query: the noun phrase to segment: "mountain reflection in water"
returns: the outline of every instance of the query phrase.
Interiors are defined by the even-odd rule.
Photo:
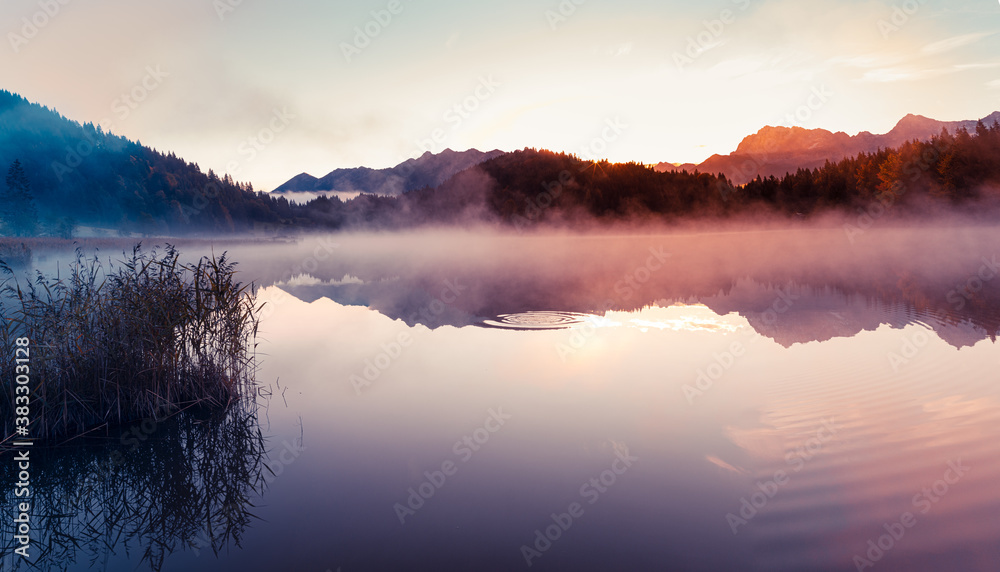
[[[155,569],[212,570],[528,570],[522,548],[581,496],[580,487],[613,466],[618,453],[639,459],[529,569],[534,570],[847,570],[908,511],[918,519],[875,570],[995,570],[1000,468],[1000,390],[995,382],[1000,285],[995,275],[1000,233],[988,228],[871,229],[852,242],[841,229],[627,236],[520,236],[438,232],[306,237],[292,244],[216,243],[240,263],[241,279],[262,285],[261,382],[282,384],[266,415],[209,423],[192,418],[158,429],[107,478],[96,467],[123,444],[78,440],[38,455],[38,494],[46,511],[43,569],[87,570],[91,562],[108,562],[101,570],[135,570],[143,556]],[[450,460],[459,468],[403,523],[396,508]],[[258,430],[273,444],[299,443],[305,425],[310,435],[308,450],[281,467],[262,453]],[[455,444],[481,430],[491,410],[511,416],[472,456],[456,455]],[[947,475],[952,462],[972,468],[927,510],[922,491]],[[210,246],[180,245],[186,257],[204,254]]]
[[[851,245],[840,228],[814,232],[631,237],[502,237],[463,240],[464,249],[437,250],[438,242],[375,237],[360,246],[347,237],[336,259],[309,273],[263,279],[307,303],[325,297],[341,304],[367,306],[411,326],[419,324],[429,327],[478,325],[519,329],[579,327],[594,322],[584,318],[617,311],[699,304],[722,316],[733,312],[745,318],[757,332],[784,345],[852,336],[887,323],[896,329],[911,324],[924,324],[956,348],[995,338],[1000,328],[1000,288],[989,286],[999,270],[1000,234],[987,229],[886,230]],[[419,264],[421,256],[432,259]]]

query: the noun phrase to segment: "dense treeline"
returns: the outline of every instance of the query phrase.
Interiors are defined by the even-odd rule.
[[[927,141],[911,141],[898,148],[860,154],[816,169],[802,169],[781,177],[758,178],[742,186],[734,186],[724,175],[682,171],[661,173],[638,163],[587,162],[570,155],[528,148],[499,156],[462,173],[435,189],[416,190],[397,198],[363,196],[344,202],[337,199],[317,199],[305,207],[314,223],[339,227],[394,228],[424,224],[495,223],[523,228],[539,225],[574,226],[596,222],[651,221],[674,222],[682,218],[753,217],[773,214],[802,217],[831,212],[855,213],[859,208],[869,210],[873,204],[895,207],[898,213],[936,211],[964,204],[985,207],[988,215],[1000,208],[1000,125],[986,126],[979,122],[975,134],[962,130],[953,134],[945,131]]]
[[[105,132],[98,126],[70,121],[49,108],[34,104],[15,94],[0,90],[0,166],[4,171],[16,162],[23,168],[33,193],[43,232],[56,233],[68,224],[82,224],[156,233],[179,233],[192,230],[233,232],[253,228],[253,221],[279,223],[291,216],[288,201],[253,192],[251,185],[234,182],[228,175],[221,178],[211,172],[205,174],[194,164]]]
[[[309,229],[389,229],[428,225],[490,224],[523,228],[544,225],[576,226],[597,222],[655,221],[669,224],[683,218],[750,218],[770,214],[805,217],[831,211],[854,212],[874,204],[904,206],[899,212],[965,204],[988,205],[988,213],[1000,208],[1000,197],[1000,125],[977,125],[974,133],[945,131],[928,141],[911,141],[896,149],[885,149],[779,177],[758,178],[737,187],[722,174],[657,171],[640,163],[587,162],[573,155],[530,149],[503,154],[455,175],[436,188],[423,188],[395,197],[364,195],[345,201],[337,197],[316,199],[302,206],[210,172],[204,174],[197,165],[102,131],[93,125],[74,123],[51,110],[0,90],[0,168],[25,175],[15,187],[32,189],[42,232],[63,235],[77,223],[158,234],[215,233]],[[0,233],[12,234],[16,225],[7,223]],[[8,189],[6,196],[24,196],[25,192]]]
[[[886,149],[871,153],[864,153],[812,170],[801,169],[782,178],[757,178],[741,188],[727,188],[722,191],[730,200],[729,210],[734,211],[756,203],[763,203],[776,210],[791,213],[816,213],[832,209],[864,207],[876,202],[886,205],[907,205],[915,209],[936,203],[941,206],[983,201],[1000,198],[1000,123],[988,127],[979,121],[974,135],[962,129],[954,134],[945,131],[928,141],[910,141],[895,149]]]
[[[586,162],[574,156],[527,149],[500,157],[483,165],[483,169],[498,183],[490,198],[491,208],[504,220],[520,225],[538,222],[596,218],[621,220],[660,214],[669,218],[698,214],[709,216],[721,214],[723,210],[718,203],[718,188],[729,183],[723,176],[703,173],[659,173],[649,167],[636,163]]]
[[[974,205],[988,215],[1000,208],[1000,123],[988,127],[979,122],[975,134],[960,129],[955,135],[945,131],[928,141],[911,141],[898,148],[860,154],[816,169],[802,169],[781,177],[758,178],[742,186],[734,186],[723,174],[659,172],[638,163],[586,162],[572,155],[529,149],[498,156],[462,173],[435,189],[416,190],[397,198],[363,196],[345,203],[336,199],[317,199],[306,207],[315,223],[340,227],[396,228],[421,224],[497,223],[522,228],[541,224],[571,226],[596,222],[647,221],[674,222],[683,218],[752,217],[774,214],[803,217],[836,211],[856,214],[857,209],[871,210],[872,205],[891,206],[901,213],[935,211],[962,205]]]
[[[502,155],[462,172],[435,189],[425,188],[396,197],[379,197],[364,195],[344,202],[336,198],[318,198],[305,206],[309,218],[317,224],[345,228],[396,228],[422,225],[503,224],[521,228],[542,224],[570,225],[598,220],[628,220],[656,215],[670,219],[697,214],[721,214],[723,209],[718,203],[720,185],[728,185],[726,178],[711,174],[661,173],[637,163],[588,162],[571,155],[541,150],[526,149]]]

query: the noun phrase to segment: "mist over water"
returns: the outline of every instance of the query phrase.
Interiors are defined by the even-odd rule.
[[[879,570],[989,570],[997,559],[1000,459],[1000,388],[994,383],[999,354],[994,340],[1000,325],[1000,230],[966,225],[874,226],[851,240],[841,223],[819,227],[627,232],[526,234],[437,230],[410,233],[317,235],[286,243],[247,241],[184,242],[178,246],[188,258],[226,251],[265,303],[260,331],[261,380],[272,394],[260,422],[267,443],[268,487],[252,499],[255,517],[235,547],[217,557],[176,547],[163,569],[430,570],[855,570],[860,557]],[[134,569],[136,561],[118,553],[107,569]],[[66,253],[38,252],[35,263],[48,266]],[[573,511],[572,526],[551,529]]]
[[[419,323],[430,327],[470,325],[527,312],[561,312],[600,315],[607,311],[631,311],[650,306],[703,303],[723,314],[733,312],[760,317],[783,296],[795,298],[769,326],[779,331],[796,325],[804,342],[819,338],[846,319],[835,311],[873,304],[905,310],[912,316],[929,315],[945,324],[969,324],[992,336],[997,332],[997,289],[991,286],[1000,249],[1000,233],[992,228],[947,225],[873,229],[851,236],[841,227],[688,232],[664,234],[532,235],[438,231],[407,234],[355,234],[307,238],[293,246],[234,247],[232,251],[247,276],[308,301],[326,297],[343,304],[367,306],[411,326]],[[879,323],[862,320],[864,330]]]

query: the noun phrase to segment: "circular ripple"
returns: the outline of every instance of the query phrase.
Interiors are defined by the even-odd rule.
[[[521,313],[500,315],[491,320],[485,320],[482,325],[491,327],[511,329],[532,330],[565,329],[580,326],[595,316],[581,313],[553,311],[531,311]]]

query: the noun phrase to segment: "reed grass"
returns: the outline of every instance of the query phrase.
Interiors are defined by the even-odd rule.
[[[255,347],[259,312],[253,287],[236,282],[235,263],[222,256],[203,257],[197,263],[182,263],[174,246],[144,251],[139,244],[119,262],[103,265],[97,257],[86,257],[80,249],[67,277],[48,277],[39,272],[23,286],[9,266],[0,266],[6,277],[2,283],[0,381],[6,395],[13,396],[15,340],[19,335],[30,338],[31,414],[31,437],[46,439],[80,434],[101,427],[109,427],[152,416],[164,407],[219,409],[254,391]],[[0,416],[5,436],[14,433],[12,399],[0,399]]]
[[[31,263],[32,251],[24,242],[18,242],[4,241],[0,240],[0,263],[12,267],[24,267]]]

